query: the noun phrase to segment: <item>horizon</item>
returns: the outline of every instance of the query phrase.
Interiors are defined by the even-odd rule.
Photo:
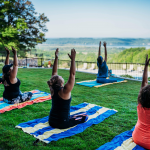
[[[116,39],[150,39],[150,37],[145,37],[147,38],[142,37],[144,38],[138,37],[45,37],[51,39],[55,39],[68,38],[75,38],[73,39],[82,38],[86,38],[99,39],[105,38],[105,39],[109,38]]]

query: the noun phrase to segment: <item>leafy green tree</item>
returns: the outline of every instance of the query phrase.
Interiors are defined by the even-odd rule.
[[[39,43],[45,42],[46,41],[44,32],[45,33],[47,30],[45,23],[49,21],[49,20],[44,14],[40,14],[38,15],[35,11],[34,7],[31,1],[27,0],[0,0],[0,45],[6,46],[10,48],[12,46],[20,50],[25,50],[29,48],[33,48]]]

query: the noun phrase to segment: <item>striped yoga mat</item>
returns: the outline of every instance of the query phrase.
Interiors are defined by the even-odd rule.
[[[124,132],[119,135],[118,135],[115,137],[114,138],[112,141],[105,144],[99,147],[97,150],[145,150],[144,148],[134,143],[132,137],[132,133],[134,130],[134,128],[133,128],[129,131]]]
[[[27,105],[32,105],[33,103],[37,103],[42,102],[48,100],[52,99],[51,98],[51,95],[49,93],[43,92],[39,90],[34,90],[29,92],[32,92],[33,94],[32,98],[28,101],[22,102],[24,103],[12,104],[8,104],[3,101],[3,98],[0,98],[0,113],[4,113],[6,111],[10,111],[10,110],[18,108],[19,109],[26,106]]]
[[[119,78],[109,77],[109,79],[116,79],[117,81],[118,82],[108,83],[97,83],[95,78],[95,80],[89,80],[78,82],[76,82],[76,84],[90,87],[96,87],[96,88],[108,85],[113,84],[125,82],[127,82],[127,80],[121,79]]]
[[[20,128],[25,132],[33,136],[41,141],[42,141],[46,143],[50,143],[52,141],[56,141],[62,138],[69,137],[78,133],[80,133],[84,131],[87,128],[94,124],[97,124],[101,122],[108,117],[116,113],[117,112],[116,110],[103,107],[94,104],[86,103],[82,103],[80,104],[75,106],[71,106],[70,111],[70,115],[72,115],[81,112],[87,112],[88,116],[88,120],[84,123],[65,129],[60,129],[52,128],[48,123],[48,116],[47,116],[43,118],[32,120],[24,123],[20,123],[20,124],[16,126],[16,128]]]

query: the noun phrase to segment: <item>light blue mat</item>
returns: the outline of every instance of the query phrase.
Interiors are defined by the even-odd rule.
[[[49,126],[48,121],[49,116],[46,116],[46,117],[33,120],[24,123],[20,123],[20,124],[16,126],[16,128],[20,128],[25,132],[31,135],[32,135],[41,141],[46,142],[44,143],[49,143],[52,141],[56,141],[62,138],[69,137],[78,133],[80,133],[84,131],[87,128],[94,124],[97,124],[101,122],[105,119],[114,114],[117,112],[116,110],[103,107],[94,104],[86,103],[82,103],[80,104],[75,106],[71,106],[70,112],[70,116],[71,115],[81,112],[86,112],[88,115],[88,120],[84,123],[76,125],[76,126],[65,129],[61,129],[51,128],[53,127]]]
[[[112,141],[105,144],[99,147],[97,150],[116,150],[114,149],[119,150],[147,150],[145,149],[144,148],[140,146],[135,144],[132,140],[132,133],[134,130],[134,128],[133,128],[129,131],[124,132],[119,135],[115,136]]]
[[[4,75],[2,74],[1,72],[0,76]]]
[[[112,84],[116,83],[127,82],[126,80],[118,78],[110,77],[109,78],[109,79],[113,79],[117,80],[117,82],[111,83],[97,83],[96,80],[90,80],[86,81],[76,82],[76,84],[90,87],[99,87]]]

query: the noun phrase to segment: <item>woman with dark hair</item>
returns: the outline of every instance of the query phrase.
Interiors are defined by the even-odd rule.
[[[2,78],[0,80],[4,85],[3,100],[7,103],[11,104],[20,103],[25,101],[30,100],[31,96],[32,98],[32,94],[31,92],[27,92],[22,94],[19,88],[21,82],[20,81],[18,78],[16,78],[18,70],[18,65],[17,52],[12,46],[12,51],[14,55],[14,59],[13,64],[10,64],[9,66],[9,57],[10,51],[5,46],[5,49],[7,53],[5,62],[5,66],[2,68],[3,74]]]
[[[103,43],[103,44],[105,51],[105,59],[103,62],[103,57],[101,55],[101,42],[100,40],[99,47],[98,55],[97,62],[98,69],[97,80],[95,80],[99,83],[108,83],[117,82],[117,80],[111,79],[106,79],[108,76],[108,67],[106,63],[107,61],[107,55],[106,42]]]
[[[132,135],[133,139],[134,142],[139,145],[146,149],[150,149],[150,85],[148,85],[148,67],[150,59],[148,59],[148,54],[146,58],[145,66],[143,74],[142,84],[139,92],[138,99],[138,104],[137,109],[138,119],[134,130]]]
[[[57,75],[58,54],[58,49],[57,47],[55,54],[55,59],[52,72],[52,76],[48,82],[47,80],[47,82],[49,86],[52,98],[52,107],[50,111],[49,120],[49,125],[55,128],[63,129],[71,127],[84,122],[86,121],[88,117],[87,116],[85,112],[83,112],[70,116],[70,110],[71,96],[71,92],[74,86],[75,78],[75,57],[76,53],[75,49],[72,49],[71,52],[71,56],[69,53],[68,56],[69,56],[71,60],[70,75],[67,83],[64,86],[64,80],[61,76]]]

